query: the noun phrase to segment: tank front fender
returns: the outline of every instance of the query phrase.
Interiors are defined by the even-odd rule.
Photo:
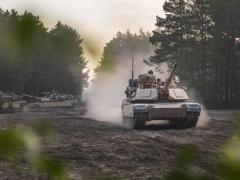
[[[186,109],[187,112],[199,113],[200,115],[201,111],[201,106],[199,104],[195,103],[187,103],[189,104],[184,104],[182,107]]]
[[[139,113],[148,113],[149,112],[149,108],[148,108],[145,106],[135,106],[134,109],[134,114]]]
[[[147,109],[134,109],[134,113],[136,114],[137,113],[148,113],[150,111]]]

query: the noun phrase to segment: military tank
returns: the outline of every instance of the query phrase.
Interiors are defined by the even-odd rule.
[[[164,83],[159,77],[158,79],[153,75],[153,71],[149,71],[148,74],[139,75],[137,79],[133,78],[129,80],[129,84],[125,92],[126,96],[122,101],[122,110],[123,122],[124,126],[133,128],[138,129],[143,129],[147,121],[160,120],[168,120],[172,127],[178,129],[182,129],[196,127],[201,111],[201,107],[199,103],[195,103],[191,100],[186,91],[186,88],[181,86],[178,78],[175,74],[178,65],[174,65],[169,76]]]

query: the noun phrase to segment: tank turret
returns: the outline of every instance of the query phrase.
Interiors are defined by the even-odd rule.
[[[160,78],[156,78],[152,71],[147,72],[149,73],[139,75],[138,77],[139,78],[134,80],[132,79],[129,80],[129,85],[126,90],[125,92],[127,96],[127,98],[131,101],[145,102],[148,101],[163,101],[161,102],[168,101],[182,101],[189,100],[189,97],[186,92],[185,89],[180,86],[179,80],[175,75],[177,67],[177,64],[175,64],[169,76],[166,81],[167,82],[163,82]]]
[[[184,88],[180,86],[179,79],[175,76],[177,65],[175,64],[169,76],[165,82],[162,81],[161,78],[156,78],[152,70],[147,73],[139,75],[137,79],[130,79],[129,84],[125,92],[127,97],[128,98],[122,100],[122,106],[123,118],[125,122],[133,122],[134,128],[139,129],[144,127],[146,121],[157,120],[168,120],[173,127],[178,128],[184,128],[195,127],[198,121],[201,110],[200,104],[191,102],[189,97],[186,92]]]

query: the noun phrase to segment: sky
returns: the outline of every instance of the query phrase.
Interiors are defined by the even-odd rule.
[[[84,39],[85,53],[90,62],[90,66],[94,66],[100,58],[104,45],[114,37],[118,31],[125,32],[128,28],[133,32],[138,32],[141,27],[145,31],[151,31],[155,29],[156,16],[163,16],[162,6],[165,0],[0,0],[0,7],[5,10],[8,9],[16,9],[19,13],[23,13],[26,10],[32,12],[40,17],[46,27],[51,28],[59,21],[72,27],[77,30]],[[95,49],[97,53],[92,53],[91,49]]]

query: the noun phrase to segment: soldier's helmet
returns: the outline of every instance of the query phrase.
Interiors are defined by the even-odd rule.
[[[151,69],[150,71],[149,69],[148,74],[153,75],[153,71]]]

